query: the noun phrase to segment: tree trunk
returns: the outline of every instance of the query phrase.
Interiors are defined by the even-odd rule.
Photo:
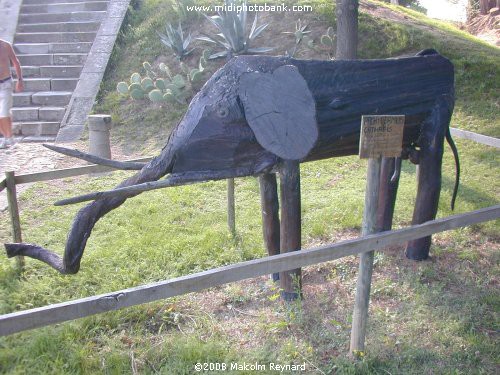
[[[488,14],[489,8],[489,0],[480,0],[480,12],[483,16],[484,15]]]
[[[337,35],[336,58],[339,59],[357,59],[358,29],[358,0],[336,0],[337,28]]]

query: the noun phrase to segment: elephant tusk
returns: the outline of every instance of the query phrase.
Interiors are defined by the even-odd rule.
[[[111,167],[122,170],[139,170],[143,168],[147,163],[135,162],[124,162],[116,161],[100,157],[79,151],[80,150],[73,149],[52,145],[47,144],[43,144],[43,146],[51,150],[62,154],[80,159],[96,164],[103,165]]]
[[[61,200],[54,203],[55,206],[61,206],[94,200],[97,200],[106,198],[125,197],[138,194],[143,192],[153,190],[169,187],[185,185],[200,182],[212,181],[236,177],[246,176],[249,174],[242,170],[239,174],[238,171],[228,170],[230,171],[191,172],[172,174],[165,179],[158,181],[148,182],[101,192],[96,192]]]

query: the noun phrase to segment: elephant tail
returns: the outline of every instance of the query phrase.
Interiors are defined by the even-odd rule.
[[[453,153],[455,162],[455,181],[452,198],[451,203],[451,209],[454,210],[455,203],[458,191],[460,178],[460,164],[458,152],[457,148],[451,136],[450,128],[448,126],[446,133],[446,139]]]
[[[105,198],[96,200],[82,208],[77,214],[73,222],[71,230],[68,236],[65,248],[64,257],[62,258],[57,254],[49,250],[37,245],[24,243],[15,243],[5,244],[6,251],[8,257],[21,256],[25,256],[40,260],[46,263],[58,271],[62,274],[74,274],[78,272],[80,267],[80,262],[88,239],[94,226],[98,220],[110,211],[119,206],[128,198],[140,194],[136,192],[125,196]],[[119,188],[157,180],[168,173],[170,173],[172,169],[173,160],[168,149],[164,149],[163,153],[144,166],[140,171],[117,186]]]

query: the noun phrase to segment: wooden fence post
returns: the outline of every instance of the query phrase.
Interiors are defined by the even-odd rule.
[[[370,292],[373,268],[373,263],[374,251],[369,251],[360,255],[359,264],[358,280],[356,286],[356,298],[354,302],[354,310],[352,318],[351,341],[351,345],[350,352],[354,354],[365,351],[366,323],[368,319],[368,309],[370,301]],[[377,218],[378,198],[380,183],[380,168],[382,157],[368,159],[368,169],[365,198],[365,208],[363,216],[363,224],[362,235],[365,236],[377,232]]]
[[[381,190],[381,179],[382,157],[401,157],[405,116],[401,115],[363,115],[361,120],[360,143],[359,154],[360,158],[368,158],[368,166],[362,232],[363,237],[380,231],[380,224],[389,226],[392,221],[393,201],[395,190],[389,187],[389,171],[392,170],[391,165],[386,158],[384,164],[384,185]],[[374,256],[374,250],[361,253],[360,259],[352,324],[350,347],[350,353],[354,355],[364,351],[366,330],[367,323]],[[378,218],[379,198],[383,206],[384,214]],[[378,197],[380,192],[384,193],[383,197]],[[395,169],[399,167],[394,164]]]
[[[5,172],[6,180],[6,188],[8,205],[12,228],[13,238],[13,242],[18,243],[22,242],[22,238],[20,221],[16,190],[15,175],[16,174],[12,171]],[[16,257],[19,270],[22,272],[25,264],[23,255]]]
[[[260,176],[259,177],[261,204],[262,222],[264,242],[269,256],[280,254],[280,232],[279,209],[279,203],[278,199],[276,174],[272,173],[267,173]],[[273,273],[272,277],[273,281],[279,281],[279,273]]]
[[[235,189],[234,178],[230,178],[228,179],[227,180],[227,216],[228,226],[230,231],[234,236],[236,232],[235,221]]]

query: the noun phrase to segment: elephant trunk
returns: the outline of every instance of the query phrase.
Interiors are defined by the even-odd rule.
[[[21,256],[25,256],[40,260],[46,263],[58,271],[62,274],[73,274],[77,273],[80,267],[80,262],[88,239],[94,226],[98,220],[110,211],[121,205],[127,198],[135,196],[140,193],[131,193],[125,196],[106,198],[97,200],[83,207],[77,214],[73,222],[66,244],[64,256],[63,258],[51,251],[37,245],[22,243],[15,243],[5,244],[8,257]],[[119,188],[156,180],[171,172],[173,163],[173,158],[169,141],[160,155],[144,166],[140,171],[117,186]]]

